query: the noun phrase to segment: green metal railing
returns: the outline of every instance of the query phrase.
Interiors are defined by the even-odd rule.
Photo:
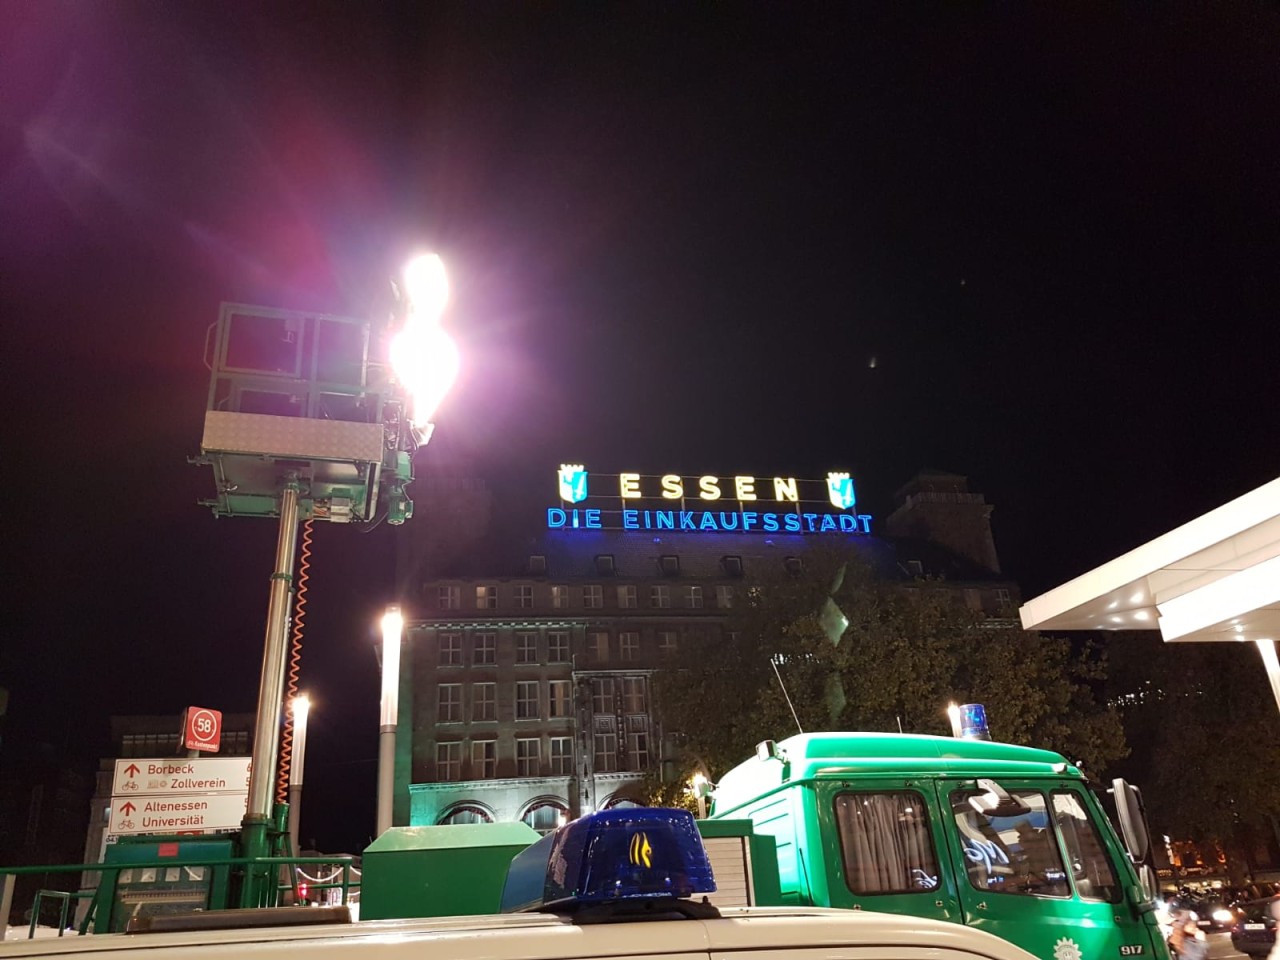
[[[9,903],[16,877],[28,875],[58,873],[99,873],[100,879],[97,889],[74,892],[46,889],[37,890],[34,900],[29,938],[34,938],[42,899],[61,900],[59,936],[65,930],[67,915],[73,900],[90,899],[90,906],[78,929],[79,936],[99,931],[99,913],[105,912],[107,930],[110,926],[112,903],[121,872],[143,869],[188,868],[208,868],[206,897],[212,894],[212,868],[230,868],[242,878],[254,869],[269,872],[273,870],[287,872],[288,880],[277,884],[263,896],[257,907],[281,906],[286,891],[292,891],[298,904],[298,867],[309,864],[336,866],[342,878],[338,881],[319,883],[307,882],[308,891],[340,889],[340,903],[349,904],[353,892],[359,889],[360,881],[352,877],[354,857],[312,856],[307,857],[239,857],[176,861],[169,859],[113,864],[70,864],[0,867],[0,903]],[[224,903],[206,902],[204,909],[214,910],[240,906],[235,895],[227,895]]]

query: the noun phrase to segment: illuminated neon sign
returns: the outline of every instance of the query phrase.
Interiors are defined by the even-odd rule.
[[[848,472],[829,472],[823,482],[786,477],[758,478],[750,475],[689,477],[673,474],[654,476],[632,473],[590,475],[583,464],[562,464],[558,470],[557,487],[561,506],[547,508],[547,526],[552,529],[592,530],[613,529],[682,532],[740,532],[814,534],[870,534],[871,516],[858,513],[854,482]]]

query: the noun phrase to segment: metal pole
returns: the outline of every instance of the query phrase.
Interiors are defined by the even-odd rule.
[[[380,710],[380,724],[377,800],[376,836],[380,836],[393,824],[394,772],[398,710],[399,669],[403,627],[403,619],[398,606],[389,606],[382,620],[383,647],[382,654],[382,690]]]
[[[295,697],[291,707],[294,723],[293,757],[290,767],[288,828],[293,856],[299,856],[301,851],[299,843],[299,828],[300,806],[303,785],[307,727],[309,712],[309,701],[304,697]]]
[[[291,603],[291,592],[297,535],[299,483],[291,476],[282,490],[275,566],[271,581],[253,746],[246,814],[242,824],[242,841],[245,857],[266,857],[270,852],[267,836],[272,789],[276,769],[284,683],[287,627]],[[263,870],[250,867],[242,892],[241,906],[259,906],[272,876],[270,867]]]

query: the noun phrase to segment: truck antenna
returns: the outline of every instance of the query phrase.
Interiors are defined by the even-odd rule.
[[[796,723],[797,729],[800,734],[804,733],[803,729],[793,704],[778,670],[776,658],[771,658],[770,662],[773,668],[789,708]]]

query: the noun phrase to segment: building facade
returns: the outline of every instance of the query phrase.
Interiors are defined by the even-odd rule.
[[[402,662],[394,824],[403,825],[523,820],[542,832],[586,812],[639,801],[645,776],[658,776],[674,752],[653,708],[652,678],[692,638],[721,636],[749,575],[795,570],[821,537],[800,532],[654,529],[654,517],[617,515],[617,530],[604,519],[597,528],[566,504],[548,511],[549,527],[534,536],[494,535],[490,500],[483,483],[429,480],[416,492],[424,517],[443,517],[442,525],[427,528],[427,545],[401,555],[408,632]],[[902,489],[884,537],[858,531],[851,541],[877,554],[877,563],[905,581],[930,576],[957,593],[957,601],[991,616],[1013,616],[1017,586],[1000,577],[989,521],[990,507],[959,475],[923,474]]]

